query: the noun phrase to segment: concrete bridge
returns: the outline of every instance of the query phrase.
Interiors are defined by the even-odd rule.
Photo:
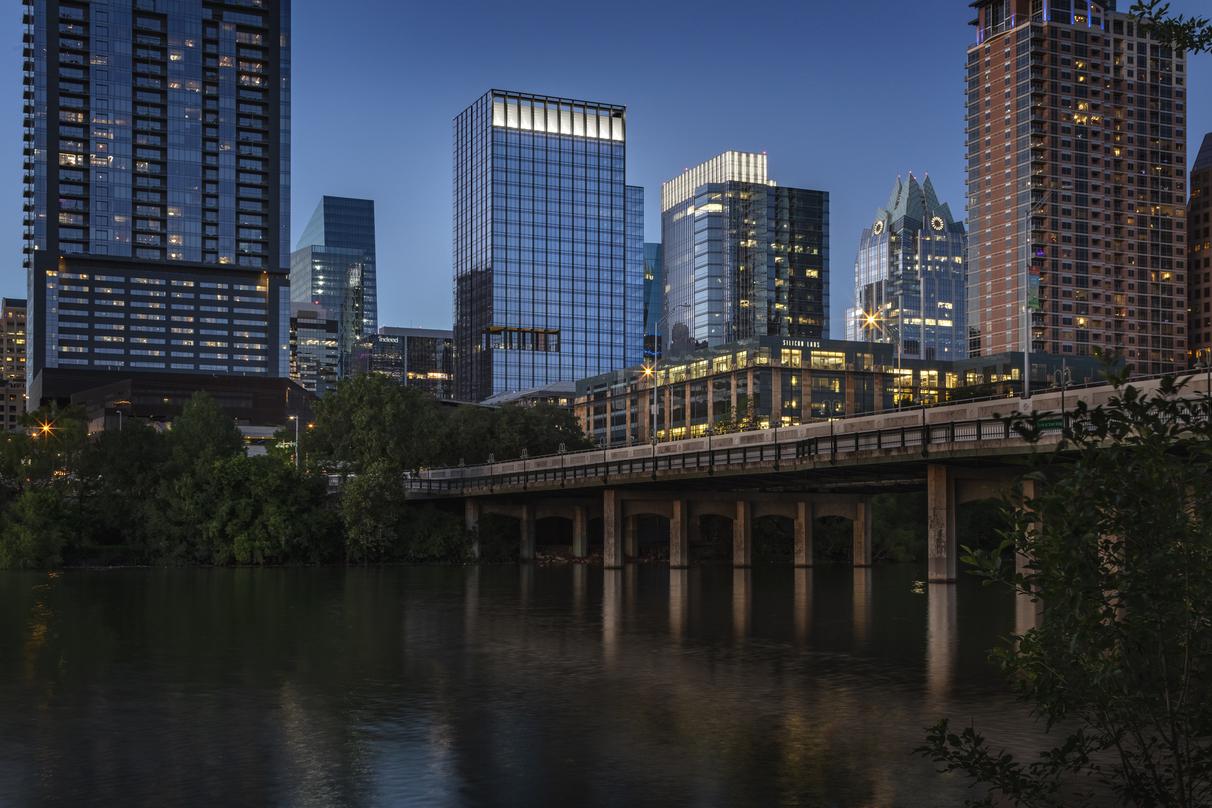
[[[738,569],[751,565],[753,520],[772,515],[793,520],[795,566],[812,565],[814,521],[833,515],[851,521],[854,566],[870,566],[872,557],[870,496],[880,492],[926,489],[928,502],[927,537],[930,582],[954,582],[958,573],[957,505],[1005,495],[1033,497],[1032,480],[1023,480],[1024,459],[1033,452],[1051,451],[1060,439],[1062,406],[1070,411],[1080,399],[1093,407],[1107,402],[1115,393],[1109,385],[1038,394],[1028,399],[1011,398],[961,403],[649,445],[585,451],[499,463],[427,470],[406,482],[410,499],[462,499],[468,529],[475,528],[485,513],[507,514],[519,520],[520,559],[534,559],[536,521],[557,517],[571,522],[573,556],[587,556],[590,519],[601,518],[604,566],[615,569],[636,556],[638,518],[652,515],[668,521],[668,559],[674,569],[688,565],[690,543],[698,538],[703,516],[723,517],[732,523],[732,561]],[[1045,414],[1043,440],[1028,444],[997,416],[1035,412]],[[1192,376],[1187,395],[1200,395],[1208,391],[1208,378]],[[1157,387],[1158,379],[1133,382],[1146,392]]]

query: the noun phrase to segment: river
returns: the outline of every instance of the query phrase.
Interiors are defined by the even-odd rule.
[[[982,728],[997,745],[1030,748],[1034,727],[987,661],[987,649],[1015,627],[1013,597],[970,580],[913,591],[925,569],[895,565],[868,570],[706,566],[679,571],[645,563],[606,573],[592,565],[537,566],[124,570],[0,573],[0,805],[285,805],[950,806],[971,795],[963,783],[912,754],[927,726],[943,715]]]

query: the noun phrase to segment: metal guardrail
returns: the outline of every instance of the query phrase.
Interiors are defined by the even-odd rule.
[[[601,449],[562,455],[561,465],[557,467],[482,473],[477,469],[465,469],[462,476],[443,478],[416,477],[404,480],[405,489],[416,494],[442,496],[510,490],[575,486],[586,483],[598,484],[671,474],[728,472],[769,463],[776,472],[784,462],[794,467],[810,461],[836,462],[839,457],[870,451],[921,450],[924,454],[934,445],[1010,440],[1015,436],[1007,421],[991,418],[889,428],[778,441],[773,440],[755,445],[725,447],[685,452],[648,455],[608,461]],[[1057,427],[1044,430],[1044,435],[1059,435],[1061,430]]]
[[[707,435],[708,448],[688,451],[670,451],[670,447],[705,437],[533,457],[467,467],[425,470],[402,480],[407,492],[433,497],[557,487],[633,482],[642,477],[655,480],[663,473],[672,475],[700,473],[733,472],[758,464],[770,464],[776,473],[786,461],[796,468],[807,462],[835,461],[860,452],[920,450],[926,456],[931,446],[1010,440],[1017,437],[1006,420],[997,418],[966,418],[934,423],[926,422],[927,413],[946,407],[965,408],[997,401],[1013,402],[1017,411],[1024,399],[998,396],[949,402],[943,405],[897,409],[787,427],[717,435],[719,441],[741,437],[756,439],[745,445],[710,447],[711,437]],[[919,424],[845,432],[846,425],[862,418],[906,416],[916,413],[922,418]],[[1058,438],[1062,432],[1060,413],[1040,413],[1057,415],[1055,423],[1043,422],[1042,437]],[[1064,391],[1081,398],[1082,392],[1109,387],[1108,383],[1072,385]],[[1129,383],[1152,382],[1172,373],[1131,378]],[[1062,395],[1060,387],[1036,392],[1031,398]],[[804,428],[819,430],[823,434],[801,437]],[[779,431],[798,433],[796,437],[782,438]],[[1202,371],[1179,376],[1203,378]],[[636,451],[651,446],[651,453],[638,455]],[[1212,389],[1212,374],[1207,375],[1208,388]]]

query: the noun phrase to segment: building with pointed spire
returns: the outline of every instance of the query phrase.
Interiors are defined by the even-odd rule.
[[[966,357],[965,300],[967,238],[964,225],[954,219],[949,205],[940,201],[928,175],[921,183],[910,173],[907,180],[898,177],[886,205],[878,209],[871,225],[863,229],[855,262],[855,301],[846,318],[846,336],[848,340],[892,343],[902,359],[958,359]]]
[[[1197,362],[1205,366],[1212,361],[1212,132],[1204,137],[1191,173],[1187,219],[1188,237],[1188,304],[1189,353],[1192,363]]]

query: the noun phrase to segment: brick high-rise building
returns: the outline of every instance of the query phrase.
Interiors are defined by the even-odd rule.
[[[969,244],[968,319],[971,356],[1023,350],[1081,356],[1116,352],[1138,373],[1164,372],[1186,365],[1187,328],[1186,235],[1185,229],[1186,81],[1185,57],[1151,39],[1132,15],[1116,12],[1113,3],[1059,0],[976,0],[976,42],[967,53],[967,127]]]
[[[1188,269],[1189,308],[1188,321],[1190,359],[1202,363],[1212,362],[1212,133],[1205,136],[1191,173],[1187,223],[1189,244]]]

